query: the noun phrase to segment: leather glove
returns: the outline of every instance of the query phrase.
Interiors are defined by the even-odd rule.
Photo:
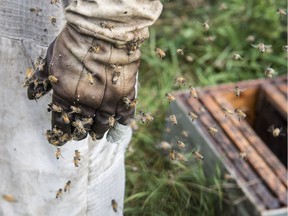
[[[135,97],[135,92],[136,78],[140,61],[140,55],[139,46],[143,43],[143,39],[138,39],[127,44],[125,48],[117,48],[112,43],[87,35],[78,32],[74,26],[67,23],[65,27],[53,43],[48,48],[46,57],[36,65],[35,72],[28,81],[28,98],[31,100],[38,99],[53,89],[52,102],[49,106],[48,110],[52,112],[52,129],[47,131],[47,139],[51,144],[59,146],[64,144],[71,139],[78,140],[84,139],[89,132],[93,140],[102,138],[106,131],[114,128],[115,124],[127,124],[130,117],[133,117],[137,100]]]

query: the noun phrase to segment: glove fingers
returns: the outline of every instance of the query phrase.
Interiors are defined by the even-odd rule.
[[[47,93],[51,90],[52,86],[49,80],[49,71],[48,71],[50,60],[51,62],[52,57],[55,40],[54,40],[49,47],[47,51],[47,53],[45,59],[43,60],[40,59],[38,63],[34,65],[35,69],[36,70],[34,74],[30,79],[26,81],[25,86],[27,83],[28,87],[27,91],[28,99],[32,100],[34,99],[38,99]]]

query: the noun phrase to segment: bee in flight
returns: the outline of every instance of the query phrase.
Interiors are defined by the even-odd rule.
[[[272,133],[273,137],[285,136],[285,133],[282,132],[283,128],[275,128],[274,125],[272,125],[268,128],[268,132]]]
[[[197,151],[193,151],[192,154],[197,160],[202,160],[205,158]]]
[[[165,95],[169,102],[169,104],[173,101],[177,100],[176,99],[172,94],[168,93],[165,94]]]
[[[268,49],[272,48],[272,45],[265,45],[264,43],[260,43],[257,45],[251,44],[251,46],[258,49],[260,53],[265,53],[267,50]]]
[[[235,109],[234,112],[237,116],[240,122],[241,118],[243,119],[246,118],[246,114],[244,112],[239,109]]]
[[[158,48],[156,48],[155,51],[156,55],[162,60],[166,55],[165,53],[162,49]]]
[[[189,99],[192,95],[195,99],[198,99],[198,95],[194,87],[190,86],[189,88],[190,92],[189,95]]]

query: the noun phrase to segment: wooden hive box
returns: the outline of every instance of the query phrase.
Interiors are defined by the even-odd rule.
[[[169,112],[175,114],[178,119],[177,129],[173,130],[169,133],[170,140],[176,140],[182,130],[190,131],[188,139],[190,144],[188,150],[197,147],[202,153],[205,158],[204,163],[209,173],[212,173],[215,168],[215,164],[220,164],[223,171],[229,173],[237,183],[246,199],[236,204],[237,215],[260,215],[267,216],[274,215],[281,216],[287,215],[287,77],[279,77],[274,79],[265,79],[245,81],[237,84],[243,90],[238,98],[235,96],[233,90],[236,84],[227,84],[211,87],[201,88],[197,89],[198,99],[189,97],[189,91],[180,91],[174,92],[176,99],[175,103],[171,103],[171,108]],[[222,109],[223,106],[233,110],[237,108],[244,109],[247,117],[240,120],[234,116],[226,117]],[[273,137],[272,133],[267,131],[271,125],[281,128],[285,136]],[[211,126],[217,128],[218,132],[216,136],[209,134],[207,128]],[[193,121],[188,117],[188,112],[192,112],[198,115],[198,119]],[[247,154],[244,159],[239,157],[240,152]]]

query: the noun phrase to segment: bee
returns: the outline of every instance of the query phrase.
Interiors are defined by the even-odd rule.
[[[82,118],[82,123],[84,126],[89,125],[89,126],[93,124],[93,118]]]
[[[283,47],[282,45],[282,50],[286,52],[288,52],[288,45],[284,45]]]
[[[246,118],[246,114],[242,111],[239,109],[235,109],[234,112],[238,117],[239,121],[240,121],[242,117],[242,119]]]
[[[111,32],[114,27],[114,25],[110,23],[100,22],[100,26],[103,28],[106,28],[110,30]]]
[[[62,189],[61,188],[57,191],[56,196],[57,199],[62,197],[63,193],[62,194]]]
[[[76,128],[76,130],[82,134],[85,134],[86,132],[86,131],[83,124],[81,120],[78,119],[76,120],[73,122],[72,121],[72,126]]]
[[[129,124],[133,131],[137,131],[139,128],[139,127],[136,120],[134,119],[130,119],[130,123]]]
[[[277,9],[277,13],[281,16],[286,16],[287,14],[285,10],[283,9]]]
[[[225,117],[229,117],[227,116],[232,115],[234,114],[234,111],[223,106],[221,108],[225,115]]]
[[[121,74],[121,69],[124,67],[115,64],[111,64],[110,66],[112,69],[113,74],[112,81],[113,84],[117,84],[118,81]]]
[[[171,124],[176,125],[177,125],[178,121],[177,123],[177,119],[175,115],[173,114],[171,114],[169,118],[170,118],[170,120]]]
[[[172,147],[172,145],[166,141],[162,141],[159,145],[159,149],[160,148],[163,150],[170,150]]]
[[[206,32],[210,29],[210,27],[207,22],[206,22],[202,24],[203,31]]]
[[[185,144],[181,141],[177,141],[177,145],[179,150],[184,149],[185,148]]]
[[[268,78],[272,78],[275,73],[276,73],[274,69],[270,67],[268,67],[264,70],[266,71],[264,72],[266,77]]]
[[[125,102],[126,108],[126,109],[130,109],[136,107],[136,106],[138,103],[138,98],[133,98],[135,99],[131,100],[127,97],[124,97],[123,100],[124,104]]]
[[[53,4],[54,4],[59,7],[58,4],[60,4],[60,0],[50,0],[50,3]]]
[[[99,53],[101,49],[99,45],[94,45],[96,46],[91,46],[89,49],[89,51],[95,53]]]
[[[41,91],[37,93],[36,93],[34,97],[35,97],[35,101],[36,100],[40,99],[43,95],[43,92]]]
[[[79,167],[79,161],[76,156],[74,156],[73,161],[75,167]]]
[[[146,38],[138,38],[135,40],[131,41],[127,43],[126,44],[127,49],[128,53],[128,55],[132,55],[138,48],[140,48],[143,43],[144,43],[145,39]]]
[[[28,68],[26,69],[25,80],[30,80],[34,74],[35,70],[34,72],[33,68]]]
[[[51,111],[61,113],[63,112],[63,108],[62,107],[52,103],[47,105],[49,106],[48,110],[50,112]]]
[[[191,62],[195,61],[194,60],[192,56],[188,55],[188,57],[187,55],[185,59],[187,60],[185,61]]]
[[[86,75],[87,79],[92,86],[94,82],[93,77],[91,73],[87,72]]]
[[[51,74],[48,78],[48,80],[52,83],[57,83],[58,82],[58,78],[52,75]]]
[[[202,160],[205,158],[197,151],[193,151],[192,154],[197,160]]]
[[[216,36],[210,36],[212,35],[208,36],[204,38],[206,40],[204,41],[210,42],[214,42],[216,40]]]
[[[251,35],[249,35],[248,37],[247,35],[246,41],[250,42],[254,42],[255,40],[255,36]]]
[[[238,54],[233,54],[232,57],[232,59],[236,61],[240,61],[244,59]]]
[[[181,135],[187,138],[189,135],[189,133],[185,130],[184,129],[181,133]]]
[[[139,112],[140,114],[140,119],[142,123],[148,122],[146,123],[148,124],[154,120],[154,118],[150,113],[146,113],[141,111]]]
[[[162,49],[158,48],[156,48],[155,51],[156,55],[162,60],[166,55],[166,54]]]
[[[49,19],[52,25],[55,26],[57,21],[56,17],[52,16],[51,15]]]
[[[55,155],[57,160],[60,158],[60,155],[63,159],[63,156],[62,156],[60,148],[57,148],[56,151]]]
[[[165,94],[165,95],[169,102],[169,104],[173,101],[177,100],[176,99],[172,94],[168,93]]]
[[[177,49],[176,52],[178,55],[184,55],[184,51],[181,49]]]
[[[188,112],[188,115],[191,119],[193,121],[198,119],[198,117],[195,113],[191,112]]]
[[[62,113],[62,118],[65,123],[68,124],[70,123],[70,120],[67,113]]]
[[[187,159],[183,154],[179,153],[177,153],[177,159],[180,161],[187,161]]]
[[[218,132],[218,131],[219,130],[214,127],[208,127],[208,131],[212,136],[216,136]]]
[[[239,154],[239,158],[244,159],[246,160],[247,158],[247,153],[245,152],[240,152]]]
[[[76,113],[80,114],[82,112],[80,108],[75,106],[70,106],[71,112],[69,113]]]
[[[176,154],[175,150],[170,150],[169,156],[171,160],[175,160],[176,158]]]
[[[71,185],[71,181],[69,181],[71,180],[67,181],[64,187],[64,192],[70,191],[68,192],[70,192]]]
[[[234,88],[234,90],[233,90],[236,97],[240,97],[240,95],[243,90],[241,90],[239,86],[236,85]]]
[[[251,46],[258,49],[260,53],[265,53],[266,51],[266,49],[268,49],[272,47],[272,45],[265,45],[264,43],[260,43],[257,45],[251,44]]]
[[[185,78],[181,77],[177,77],[175,80],[175,85],[178,85],[179,89],[181,85],[184,85],[185,86],[187,81],[186,80]]]
[[[42,9],[37,7],[33,7],[35,8],[30,8],[30,12],[31,12],[37,15],[38,17],[38,13],[42,11]]]
[[[190,86],[189,88],[190,92],[189,95],[189,99],[192,95],[195,99],[198,99],[198,95],[194,87]]]
[[[93,141],[96,141],[97,139],[97,134],[94,132],[90,132],[90,135]]]
[[[78,161],[80,161],[82,157],[79,151],[77,150],[75,150],[75,156]]]
[[[283,134],[282,132],[283,128],[274,128],[274,125],[272,125],[268,128],[268,132],[271,132],[273,136],[273,137],[277,137],[281,135],[281,136],[285,136],[284,132]]]
[[[118,205],[117,202],[113,199],[112,198],[111,205],[114,212],[117,212]]]
[[[2,195],[3,199],[4,199],[8,202],[17,202],[17,201],[13,195],[9,194],[4,194]]]
[[[55,126],[52,130],[52,135],[58,136],[58,137],[63,135],[63,131],[59,129],[58,130]]]
[[[116,116],[114,115],[110,115],[112,116],[109,116],[108,120],[109,128],[114,128],[117,122],[116,121],[114,117]]]
[[[66,142],[70,140],[71,140],[70,136],[66,133],[64,134],[63,135],[59,137],[59,142],[62,143]]]

